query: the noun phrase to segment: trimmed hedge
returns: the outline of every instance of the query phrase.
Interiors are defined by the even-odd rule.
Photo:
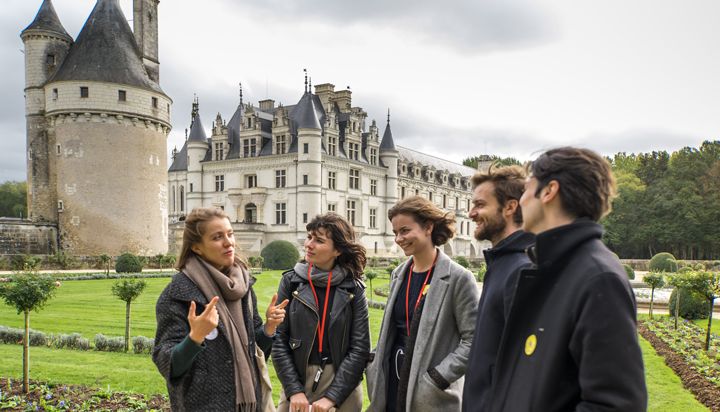
[[[636,279],[635,278],[635,272],[633,268],[629,265],[627,264],[623,264],[623,266],[629,279],[632,280]]]
[[[265,267],[274,270],[281,270],[293,268],[300,258],[300,254],[293,244],[287,241],[281,240],[277,240],[269,243],[261,252]]]
[[[649,265],[649,270],[652,272],[670,272],[674,273],[678,271],[678,263],[675,257],[671,254],[666,252],[662,252],[655,255],[651,258]]]
[[[688,320],[705,319],[709,316],[709,305],[707,300],[702,296],[685,288],[680,289],[680,305],[679,316]],[[672,317],[675,314],[677,287],[673,291],[669,300],[669,312]]]
[[[143,259],[133,254],[129,253],[124,253],[117,258],[115,266],[115,271],[118,273],[138,273],[142,272],[143,266]]]

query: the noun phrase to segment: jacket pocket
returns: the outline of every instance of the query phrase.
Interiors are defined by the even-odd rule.
[[[288,342],[291,349],[295,350],[301,347],[302,343],[303,342],[299,339],[295,338],[290,338]]]

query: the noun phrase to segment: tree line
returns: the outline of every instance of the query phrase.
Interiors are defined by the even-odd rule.
[[[720,260],[720,141],[705,141],[698,148],[687,147],[671,153],[664,151],[634,154],[620,152],[608,158],[616,178],[618,186],[618,194],[613,203],[613,211],[601,221],[606,231],[604,240],[609,247],[622,258],[648,259],[660,252],[669,252],[679,259]],[[499,165],[521,164],[517,159],[481,155],[467,158],[462,163],[467,166],[477,167],[478,162],[494,161]]]

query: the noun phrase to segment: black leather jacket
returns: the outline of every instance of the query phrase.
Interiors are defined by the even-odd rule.
[[[340,406],[360,382],[369,356],[370,346],[367,302],[364,293],[364,285],[348,277],[335,288],[328,328],[329,342],[335,373],[332,383],[324,395]],[[314,341],[319,320],[318,310],[309,284],[292,270],[284,273],[279,286],[277,302],[290,299],[285,321],[277,327],[277,335],[272,350],[273,363],[288,399],[294,394],[304,392],[306,378],[305,373]]]

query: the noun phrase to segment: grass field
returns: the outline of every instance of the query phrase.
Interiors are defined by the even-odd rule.
[[[31,378],[55,383],[80,384],[147,394],[165,393],[165,384],[148,355],[123,354],[88,351],[61,350],[33,347],[31,351]],[[113,280],[92,280],[88,281],[66,281],[43,311],[31,314],[31,328],[48,333],[66,333],[77,332],[90,339],[97,333],[114,336],[124,335],[125,304],[109,293]],[[647,383],[650,396],[649,411],[706,411],[682,386],[679,380],[654,351],[647,342],[641,339],[641,345],[645,362]],[[154,309],[156,298],[171,278],[147,279],[148,285],[145,291],[133,305],[133,317],[132,334],[153,337],[155,328]],[[0,345],[0,376],[20,378],[22,373],[21,345]],[[281,275],[281,271],[271,271],[260,274],[254,288],[258,298],[259,311],[264,317],[264,311],[276,289]],[[1,305],[0,310],[0,325],[21,328],[23,319],[10,306]],[[382,310],[370,309],[370,328],[373,347],[377,339],[382,315]],[[273,392],[276,402],[281,389],[273,367],[269,366],[273,385]],[[386,275],[373,281],[373,287],[377,288],[389,282]],[[375,301],[385,301],[383,297],[375,296]]]

